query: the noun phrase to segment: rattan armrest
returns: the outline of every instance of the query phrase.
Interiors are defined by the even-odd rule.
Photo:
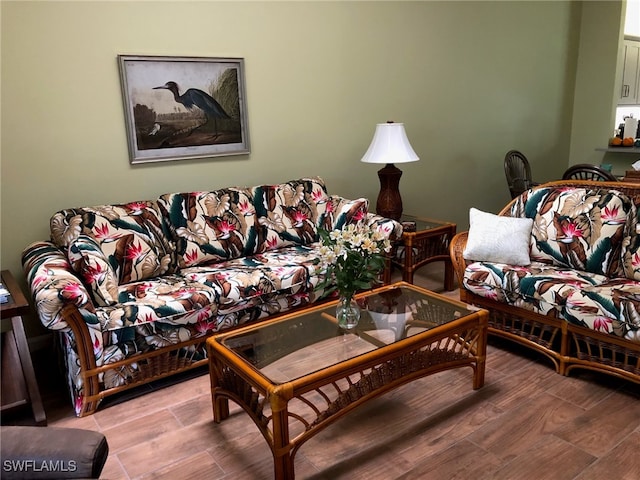
[[[458,280],[458,284],[462,286],[462,282],[467,264],[466,260],[463,258],[463,254],[467,241],[468,235],[468,231],[464,231],[456,234],[450,242],[449,249],[451,260]]]

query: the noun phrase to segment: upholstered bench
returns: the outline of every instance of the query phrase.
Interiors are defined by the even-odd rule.
[[[4,479],[52,479],[99,478],[107,458],[109,449],[104,434],[94,431],[70,428],[23,426],[7,426],[0,429],[0,455],[2,459],[2,468],[0,476]]]

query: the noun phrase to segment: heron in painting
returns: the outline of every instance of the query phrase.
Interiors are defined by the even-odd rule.
[[[181,96],[176,82],[170,81],[163,86],[153,87],[153,89],[165,89],[172,92],[176,102],[181,104],[190,110],[197,107],[203,112],[208,120],[213,118],[216,137],[218,134],[217,123],[217,119],[229,119],[231,118],[225,111],[221,105],[210,95],[200,89],[192,88],[187,89]]]

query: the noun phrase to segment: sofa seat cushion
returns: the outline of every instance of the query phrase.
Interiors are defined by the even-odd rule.
[[[573,293],[567,301],[566,318],[572,323],[629,340],[640,343],[640,282],[628,279],[613,279],[602,284],[587,287]]]
[[[50,219],[51,237],[56,245],[65,251],[75,247],[79,237],[83,235],[93,240],[113,269],[118,284],[125,284],[159,276],[175,271],[174,249],[169,230],[155,202],[147,201],[140,201],[126,204],[76,208],[59,211]]]
[[[251,256],[217,263],[184,269],[179,273],[191,281],[210,286],[220,292],[219,313],[228,313],[262,303],[262,297],[271,295],[276,292],[287,291],[294,292],[312,290],[319,282],[320,269],[315,261],[320,258],[318,249],[311,246],[295,245],[265,252]]]
[[[519,197],[512,207],[511,216],[526,217],[534,219],[531,241],[531,259],[564,267],[605,275],[611,278],[619,277],[624,275],[621,259],[623,246],[629,243],[631,232],[636,220],[636,207],[627,195],[612,189],[558,188],[543,188]]]
[[[227,260],[255,253],[256,243],[255,212],[252,194],[248,188],[226,188],[208,192],[170,193],[159,196],[158,203],[169,223],[176,242],[177,260],[180,268]]]
[[[161,319],[152,323],[146,323],[106,332],[100,340],[102,343],[100,352],[96,351],[98,365],[106,365],[131,358],[138,354],[196,339],[203,338],[213,333],[227,330],[234,327],[253,322],[314,303],[322,295],[321,291],[299,291],[295,295],[287,290],[254,298],[255,304],[233,312],[199,317],[196,322],[177,326],[165,322]],[[137,375],[137,369],[141,367],[138,362],[124,365],[113,370],[108,370],[99,377],[107,389],[124,385]],[[83,387],[83,379],[80,371],[72,369],[72,388],[77,396]],[[197,348],[189,347],[188,357],[195,361],[206,357],[204,345]],[[64,345],[67,361],[71,365],[77,365],[78,359],[75,351],[66,344]]]
[[[217,313],[217,301],[222,293],[213,286],[193,281],[177,274],[173,274],[118,286],[118,304],[102,307],[97,307],[95,313],[103,332],[115,330],[130,326],[151,323],[161,320],[165,323],[175,325],[181,325],[198,322],[202,318],[213,315]]]
[[[473,293],[479,296],[529,310],[541,314],[557,317],[562,317],[568,298],[581,289],[596,285],[600,285],[608,280],[604,276],[551,265],[537,262],[533,262],[527,266],[515,266],[506,264],[483,262],[476,262],[468,265],[465,271],[463,282],[464,287]]]

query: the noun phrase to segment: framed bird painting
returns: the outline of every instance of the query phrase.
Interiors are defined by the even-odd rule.
[[[142,56],[119,55],[118,60],[122,90],[130,160],[132,164],[246,154],[250,153],[244,70],[244,58],[232,58]]]

